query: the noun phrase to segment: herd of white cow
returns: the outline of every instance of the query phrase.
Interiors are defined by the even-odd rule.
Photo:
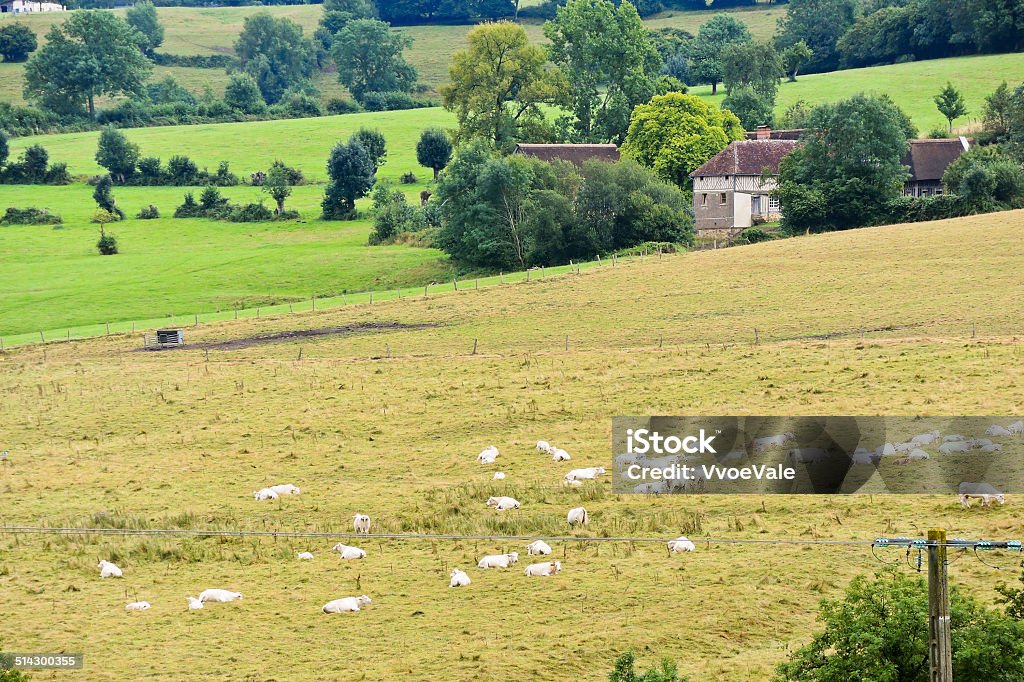
[[[895,463],[902,463],[931,457],[923,448],[939,442],[938,451],[945,454],[967,452],[975,449],[990,452],[998,451],[1002,447],[988,438],[970,439],[954,434],[941,437],[937,430],[915,436],[905,443],[887,443],[872,451],[861,448],[854,453],[855,462],[876,464],[883,457],[906,453]],[[980,499],[984,507],[994,502],[1005,503],[1004,495],[985,484],[964,483],[960,485],[959,498],[963,507],[969,507],[972,499]],[[203,609],[207,603],[222,603],[242,600],[242,593],[214,588],[205,590],[196,597],[186,596],[189,611]],[[328,614],[356,612],[373,601],[367,595],[335,599],[323,605],[322,612]],[[606,474],[604,467],[588,467],[570,470],[563,478],[563,485],[575,487]],[[483,556],[477,564],[477,569],[509,569],[519,561],[519,552]],[[784,447],[796,438],[792,433],[785,433],[753,440],[752,447],[756,453]],[[255,500],[274,500],[286,495],[300,495],[301,489],[290,483],[263,488],[253,493]],[[545,577],[557,575],[563,569],[560,560],[528,564],[524,572],[528,577]],[[986,436],[1024,436],[1024,420],[1006,426],[992,425],[986,432]],[[495,496],[488,499],[485,505],[500,512],[521,509],[520,501],[508,496]],[[366,559],[366,550],[338,542],[330,549],[344,560]],[[536,448],[539,453],[550,455],[553,461],[570,461],[569,453],[544,441],[538,441]],[[583,506],[570,509],[566,515],[569,528],[589,525],[589,514]],[[670,554],[695,551],[695,544],[683,535],[666,543]],[[451,571],[449,586],[453,588],[468,587],[473,581],[465,571],[457,567]],[[807,448],[788,450],[787,456],[792,462],[809,463],[815,461],[815,452]],[[109,561],[101,560],[98,565],[101,578],[123,578],[123,570]],[[358,512],[353,518],[354,534],[370,535],[371,517]],[[552,547],[542,540],[535,540],[526,546],[528,556],[551,555]],[[491,445],[479,453],[475,460],[484,465],[495,464],[499,456],[498,447]],[[126,611],[144,611],[151,608],[151,603],[137,600],[126,605]],[[308,551],[297,554],[298,560],[314,560],[314,554]],[[493,480],[505,480],[505,473],[498,471],[493,475]]]

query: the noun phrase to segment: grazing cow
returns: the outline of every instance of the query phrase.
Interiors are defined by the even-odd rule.
[[[511,509],[520,509],[520,503],[512,497],[502,496],[488,498],[487,506],[491,506],[498,511],[503,511]]]
[[[347,597],[334,600],[325,604],[322,608],[322,612],[328,614],[335,613],[356,612],[360,611],[362,606],[370,604],[372,600],[367,596],[363,595],[358,597]]]
[[[354,532],[358,534],[369,534],[371,524],[371,520],[369,516],[364,514],[357,514],[354,515],[353,527],[354,525]]]
[[[757,452],[762,452],[770,449],[783,447],[786,443],[795,439],[795,434],[789,432],[777,435],[761,437],[753,440],[752,445],[753,450]]]
[[[569,454],[564,450],[560,448],[555,448],[551,453],[553,461],[569,461],[571,458]]]
[[[450,575],[450,588],[461,587],[465,587],[470,585],[471,581],[468,575],[463,571],[457,568],[455,568]]]
[[[1011,431],[1006,428],[1002,426],[997,424],[993,424],[985,431],[986,435],[992,436],[1003,437],[1012,435]]]
[[[336,551],[340,553],[342,559],[345,560],[361,559],[366,557],[366,552],[359,548],[353,546],[349,546],[342,543],[337,543],[332,549],[332,551]]]
[[[971,448],[971,443],[968,441],[948,441],[939,446],[939,451],[944,454],[950,454],[968,452]]]
[[[602,467],[589,467],[587,468],[575,469],[568,472],[564,477],[567,480],[588,480],[595,479],[599,476],[605,474],[606,470]]]
[[[310,560],[314,559],[314,555],[309,552],[303,552],[299,553],[297,558],[300,560]]]
[[[934,430],[927,433],[915,435],[915,436],[911,438],[911,442],[921,445],[928,445],[937,440],[940,434],[938,430]]]
[[[253,493],[254,499],[258,501],[279,499],[279,494],[273,490],[269,488],[265,488],[260,490]]]
[[[481,451],[477,457],[477,461],[481,464],[490,464],[495,462],[499,453],[497,447],[491,445]]]
[[[274,491],[278,495],[297,495],[301,493],[301,489],[291,484],[283,484],[271,486],[267,489]]]
[[[119,567],[112,563],[105,560],[100,560],[97,566],[100,570],[100,578],[108,578],[112,577],[119,578],[123,577],[123,571]]]
[[[561,568],[561,561],[556,561],[554,562],[548,562],[532,564],[526,567],[525,571],[525,575],[530,576],[553,576],[560,572]]]
[[[589,517],[587,510],[583,507],[571,508],[567,515],[567,519],[569,526],[578,525],[583,526],[588,525]]]
[[[695,551],[695,544],[686,537],[685,536],[681,536],[673,540],[672,540],[667,543],[669,551],[672,554],[684,552],[691,552]]]
[[[959,500],[962,507],[967,508],[971,507],[971,499],[976,498],[980,500],[983,507],[990,506],[993,501],[1001,505],[1005,503],[1005,496],[990,484],[986,483],[979,483],[963,482],[958,486]]]
[[[1006,427],[1011,434],[1018,435],[1024,434],[1024,420],[1020,420],[1011,424]]]
[[[215,588],[204,590],[199,596],[199,600],[204,603],[209,602],[227,603],[242,599],[242,593],[234,592],[228,590]]]
[[[204,608],[204,603],[200,599],[193,597],[189,596],[185,598],[188,600],[188,605],[189,610],[198,610]]]
[[[552,551],[551,547],[545,542],[541,540],[537,540],[527,545],[528,555],[549,555]]]
[[[484,569],[495,568],[508,568],[512,565],[518,562],[518,552],[514,552],[505,554],[484,556],[478,563],[478,568]]]
[[[649,482],[639,484],[634,487],[633,492],[640,494],[664,494],[670,491],[669,481],[661,480],[661,481]]]
[[[126,611],[142,611],[150,609],[151,607],[150,603],[146,601],[138,601],[136,602],[128,603],[125,607]]]

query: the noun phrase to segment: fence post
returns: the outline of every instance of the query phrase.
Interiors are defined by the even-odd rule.
[[[312,306],[312,311],[314,311],[315,313],[316,308],[315,306],[316,298],[314,294],[311,298]]]
[[[428,296],[428,290],[429,284],[424,286],[424,298],[427,298]]]
[[[758,330],[755,326],[754,328],[755,340],[755,345],[759,345],[759,335]]]
[[[599,254],[597,254],[597,259],[599,267],[603,266],[602,265],[602,263],[601,258]]]
[[[458,287],[457,278],[455,277],[453,277],[452,281],[453,283],[454,291],[458,292]]]
[[[499,273],[499,283],[501,284],[505,283],[503,281],[503,271]]]
[[[110,334],[110,323],[108,322],[105,323],[106,331],[106,335],[109,336]]]
[[[369,293],[369,303],[372,304],[373,302],[373,293],[372,289]]]
[[[947,561],[946,531],[942,529],[929,529],[928,534],[928,542],[929,634],[929,661],[931,670],[930,681],[935,682],[953,682],[952,667],[950,609]]]
[[[545,277],[545,269],[543,265],[541,267],[542,281]]]
[[[40,330],[40,336],[41,342],[45,342],[45,339],[44,334],[42,330]]]
[[[135,323],[136,322],[132,321],[131,326],[131,333],[135,334]]]
[[[526,272],[526,281],[527,283],[530,282],[530,272],[529,268]]]
[[[478,339],[474,338],[474,344],[472,353],[473,355],[477,354]]]
[[[237,320],[238,318],[238,311],[236,306],[233,310],[234,312],[234,319]]]
[[[199,322],[198,318],[198,314],[196,312],[194,322],[194,326],[197,327]]]
[[[565,337],[565,350],[568,351],[568,334],[566,334]]]
[[[477,276],[475,279],[475,289],[478,290],[479,288],[479,279]]]

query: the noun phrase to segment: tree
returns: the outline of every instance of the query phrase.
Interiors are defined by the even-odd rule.
[[[843,35],[837,42],[836,48],[840,55],[840,65],[844,68],[853,68],[898,62],[906,58],[912,58],[915,47],[912,43],[915,31],[912,14],[907,7],[885,7],[867,16],[858,19]]]
[[[417,160],[421,165],[432,169],[435,182],[441,170],[445,168],[451,159],[453,151],[452,145],[446,132],[439,129],[428,129],[423,131],[417,146]]]
[[[5,132],[0,128],[0,171],[6,163],[9,156],[9,149],[8,138]]]
[[[229,81],[225,89],[224,100],[228,106],[244,114],[254,115],[264,113],[267,108],[258,84],[254,78],[246,73],[235,73],[230,76]]]
[[[790,46],[802,41],[812,50],[812,56],[805,66],[807,71],[818,72],[835,70],[839,64],[838,41],[854,23],[856,12],[856,0],[791,0],[785,17],[779,19],[775,40],[777,48],[783,51]]]
[[[812,59],[814,55],[813,50],[809,47],[805,41],[801,39],[785,48],[781,53],[781,57],[784,70],[790,82],[796,82],[799,70]]]
[[[458,121],[457,141],[466,141],[476,137],[487,139],[501,149],[508,149],[517,139],[542,136],[547,124],[541,105],[564,102],[567,85],[561,71],[545,69],[547,58],[543,48],[530,44],[524,29],[517,24],[503,21],[476,26],[468,35],[469,49],[453,54],[450,70],[451,83],[440,88],[444,107],[455,113]]]
[[[386,141],[382,133],[375,129],[361,128],[351,136],[350,142],[356,142],[362,145],[369,155],[373,164],[375,174],[384,164],[387,156]]]
[[[1005,605],[1007,615],[1019,621],[1024,621],[1024,587],[1015,588],[1003,583],[996,586],[996,590],[1000,595],[999,601]],[[1019,582],[1024,586],[1024,570],[1022,572],[1019,578]],[[1024,564],[1023,561],[1020,568],[1024,569]]]
[[[729,14],[717,14],[699,28],[697,37],[692,46],[688,61],[689,82],[708,84],[712,86],[712,94],[717,94],[717,84],[723,80],[723,70],[721,59],[721,53],[728,44],[749,42],[752,38],[747,25]]]
[[[661,63],[657,50],[635,8],[629,1],[617,5],[609,0],[570,0],[565,6],[558,8],[555,18],[544,25],[544,32],[551,42],[550,59],[561,68],[570,87],[571,125],[574,139],[583,142],[621,142],[628,128],[629,116],[635,106],[650,99],[656,93],[656,80]]]
[[[954,120],[962,116],[966,115],[967,111],[966,103],[961,92],[954,87],[950,81],[945,86],[934,98],[935,103],[939,111],[948,121],[950,134],[952,134],[952,125]]]
[[[974,148],[962,154],[947,168],[943,177],[943,184],[948,192],[960,196],[971,213],[978,213],[1024,207],[1024,171],[1018,163],[1003,154],[996,146]]]
[[[262,186],[262,191],[272,197],[275,201],[277,205],[275,213],[278,215],[283,215],[285,211],[285,201],[292,193],[292,188],[289,182],[289,178],[285,169],[278,165],[272,165],[267,173]]]
[[[95,115],[95,100],[96,96],[141,95],[152,66],[139,50],[140,34],[123,20],[108,11],[76,11],[61,25],[53,25],[47,35],[47,44],[30,59],[26,67],[24,93],[26,99],[35,100],[43,107],[60,114],[78,114],[85,106],[90,116]]]
[[[97,243],[97,249],[101,255],[115,255],[119,253],[118,243],[116,238],[114,235],[106,233],[103,225],[101,222],[100,229],[100,238]]]
[[[650,103],[639,106],[634,110],[626,140],[622,148],[623,153],[655,171],[660,177],[681,187],[690,187],[689,174],[728,145],[729,141],[743,139],[744,132],[737,117],[730,112],[717,109],[697,96],[679,93],[670,93],[653,97]]]
[[[609,677],[610,682],[686,682],[687,678],[679,676],[676,664],[671,658],[666,657],[662,659],[658,667],[652,668],[644,673],[637,673],[635,669],[635,658],[632,651],[628,651],[616,659],[613,670]]]
[[[112,126],[107,126],[101,132],[95,159],[99,165],[105,169],[122,184],[134,174],[139,156],[139,149],[137,145],[128,141],[125,135]]]
[[[334,38],[349,22],[355,19],[373,19],[373,8],[369,0],[326,0],[323,4],[323,12],[316,35],[325,49],[330,49]]]
[[[1010,113],[1013,106],[1013,94],[1004,80],[994,92],[985,98],[984,119],[986,129],[999,139],[1006,135],[1009,130]]]
[[[361,101],[367,92],[410,92],[416,84],[418,72],[403,58],[403,51],[412,45],[413,39],[405,34],[392,32],[386,23],[372,19],[356,19],[351,21],[337,34],[332,53],[338,72],[338,80],[348,88],[356,99]]]
[[[889,572],[870,580],[862,576],[853,579],[842,598],[822,601],[819,618],[825,627],[809,644],[797,650],[788,661],[778,665],[777,679],[787,682],[847,682],[851,680],[889,680],[903,682],[925,682],[929,679],[928,590],[923,579]],[[988,682],[1018,680],[1024,676],[1024,624],[985,607],[953,586],[950,597],[953,667],[953,678],[961,682]]]
[[[152,2],[147,1],[138,3],[129,8],[125,15],[125,21],[142,35],[145,40],[139,44],[145,54],[152,56],[156,48],[162,45],[164,38],[164,29],[159,20],[156,9]]]
[[[773,120],[774,96],[770,99],[758,93],[751,86],[743,86],[734,89],[721,103],[722,109],[732,112],[739,120],[744,129],[750,131],[754,130],[761,125],[771,125]]]
[[[97,183],[93,193],[93,197],[99,208],[116,217],[115,219],[123,219],[124,215],[123,211],[117,207],[112,190],[112,181],[109,175],[104,175]]]
[[[750,41],[741,43],[729,43],[723,49],[721,55],[722,79],[728,94],[732,94],[734,88],[749,88],[773,106],[781,78],[784,72],[782,61],[778,53],[770,42],[756,41]]]
[[[375,181],[375,172],[372,158],[365,148],[358,142],[351,140],[346,143],[339,143],[333,148],[327,163],[327,170],[330,180],[322,202],[323,218],[347,220],[356,218],[355,201],[368,193]]]
[[[275,18],[266,11],[245,18],[243,29],[234,47],[242,70],[254,78],[265,101],[270,104],[277,103],[288,89],[307,86],[316,66],[315,50],[311,41],[303,36],[303,28],[287,18]]]
[[[888,216],[886,204],[901,194],[907,171],[900,161],[908,147],[908,139],[916,134],[905,115],[888,98],[857,95],[849,99],[816,107],[808,117],[800,146],[784,158],[780,164],[778,193],[781,200],[783,228],[791,233],[827,231],[883,223]]]
[[[34,52],[38,46],[35,33],[26,25],[19,23],[13,23],[0,27],[0,54],[5,62],[11,63],[25,61],[30,53]]]

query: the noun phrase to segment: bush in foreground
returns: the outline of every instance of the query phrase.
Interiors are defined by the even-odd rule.
[[[21,209],[14,207],[8,207],[0,220],[0,224],[5,225],[28,225],[61,224],[62,220],[61,216],[50,212],[46,209],[40,209],[32,207]]]

